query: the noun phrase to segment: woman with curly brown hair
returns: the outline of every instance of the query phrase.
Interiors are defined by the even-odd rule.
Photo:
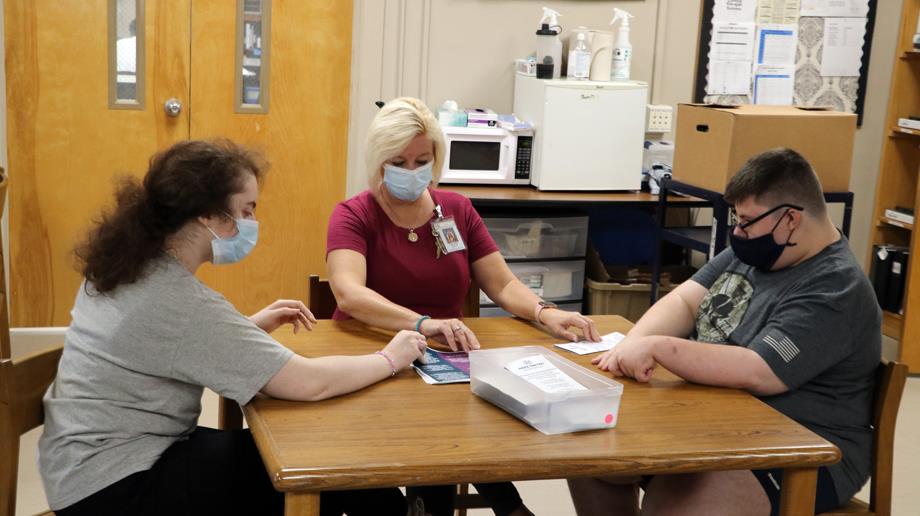
[[[401,331],[377,354],[308,359],[294,354],[268,335],[286,322],[309,330],[316,321],[300,301],[278,300],[248,319],[193,275],[202,263],[232,263],[243,259],[257,243],[259,227],[254,215],[264,168],[254,154],[228,141],[185,141],[153,157],[142,183],[126,178],[117,190],[115,210],[103,216],[77,251],[85,280],[77,295],[56,379],[45,395],[45,425],[39,448],[40,469],[51,508],[59,515],[152,514],[283,514],[283,496],[273,489],[249,431],[220,431],[197,427],[204,386],[243,405],[259,393],[290,400],[319,400],[355,391],[395,374],[421,355],[426,340],[417,332]],[[408,507],[396,488],[322,494],[322,515],[404,515]]]

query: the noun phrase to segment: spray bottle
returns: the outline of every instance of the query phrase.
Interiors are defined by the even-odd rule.
[[[544,76],[541,78],[559,78],[561,74],[561,67],[562,43],[558,36],[561,31],[561,27],[558,22],[558,17],[562,15],[554,10],[547,7],[543,7],[543,15],[540,22],[540,28],[536,33],[537,37],[536,54],[536,59],[538,66],[538,76]],[[547,76],[548,74],[550,64],[552,67],[551,75]],[[542,66],[544,73],[540,74]]]
[[[612,80],[629,80],[630,76],[631,50],[631,44],[629,40],[629,19],[634,16],[624,10],[617,8],[613,8],[614,16],[609,25],[615,24],[619,20],[621,22],[613,49],[612,64],[612,71],[611,76]]]

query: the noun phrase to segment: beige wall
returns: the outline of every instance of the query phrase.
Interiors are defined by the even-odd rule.
[[[651,102],[672,105],[691,100],[698,33],[700,0],[641,0],[606,2],[579,0],[563,1],[525,0],[355,0],[349,156],[347,191],[350,196],[365,188],[363,148],[366,128],[377,109],[372,101],[404,95],[418,96],[433,107],[450,97],[465,106],[486,106],[501,112],[511,112],[513,81],[511,61],[533,51],[534,34],[544,4],[562,11],[563,35],[578,24],[600,29],[607,28],[612,6],[623,7],[636,15],[631,28],[633,51],[632,78],[650,82]],[[863,126],[857,132],[851,188],[856,194],[851,245],[861,262],[866,258],[872,208],[879,160],[901,0],[880,0],[876,19]]]
[[[886,136],[887,130],[884,126],[898,34],[902,4],[902,0],[878,0],[875,26],[870,59],[869,73],[864,110],[863,124],[856,134],[850,189],[855,193],[855,201],[851,234],[851,247],[861,263],[865,263],[870,249],[870,239],[871,220],[875,198],[876,184],[883,140]]]
[[[365,187],[363,147],[367,127],[377,108],[372,104],[377,99],[387,100],[403,95],[417,96],[433,108],[447,99],[455,99],[464,107],[488,107],[500,112],[511,113],[513,84],[512,61],[534,52],[536,30],[545,4],[562,12],[563,40],[571,29],[581,25],[597,29],[608,29],[613,7],[624,8],[636,16],[631,23],[631,42],[633,46],[632,78],[652,83],[650,102],[672,103],[690,100],[693,75],[699,8],[698,0],[639,0],[608,2],[585,0],[554,1],[534,0],[355,0],[352,59],[352,77],[348,193],[353,195]]]

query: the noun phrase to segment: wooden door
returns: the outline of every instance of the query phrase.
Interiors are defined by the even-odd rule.
[[[261,192],[256,214],[260,224],[259,242],[251,256],[237,265],[204,266],[199,276],[235,304],[244,313],[251,314],[278,297],[305,299],[309,273],[324,274],[326,226],[333,207],[345,194],[349,80],[351,45],[352,2],[320,0],[273,0],[265,6],[270,9],[270,41],[262,43],[269,48],[268,107],[267,113],[237,113],[235,107],[235,50],[237,14],[226,6],[235,2],[197,1],[192,2],[192,39],[191,138],[227,137],[261,150],[272,164]]]
[[[74,267],[72,250],[101,208],[111,202],[114,177],[121,173],[143,175],[150,155],[184,138],[227,137],[260,149],[272,165],[259,204],[260,242],[251,256],[238,265],[202,268],[200,277],[248,314],[279,297],[304,298],[308,274],[324,272],[325,227],[333,205],[344,196],[346,157],[352,2],[316,0],[262,0],[272,19],[266,47],[271,46],[267,113],[237,113],[235,93],[238,10],[253,2],[214,0],[147,0],[144,12],[146,79],[143,110],[121,110],[108,108],[107,0],[6,0],[5,11],[9,168],[11,317],[13,326],[66,325],[80,278]],[[174,96],[184,104],[178,118],[167,117],[163,103]]]
[[[67,325],[81,276],[75,271],[72,250],[101,208],[111,202],[115,177],[120,174],[143,174],[150,154],[188,136],[188,111],[174,118],[165,115],[162,102],[173,96],[185,102],[189,96],[189,0],[147,1],[143,14],[145,81],[143,109],[110,109],[108,94],[109,67],[108,0],[8,0],[4,2],[7,87],[9,178],[10,278],[11,321],[13,326]]]

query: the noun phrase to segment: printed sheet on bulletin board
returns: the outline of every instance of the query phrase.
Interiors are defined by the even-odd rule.
[[[699,47],[694,94],[695,102],[726,104],[768,104],[814,106],[831,106],[840,111],[856,113],[861,124],[877,0],[703,0]]]

